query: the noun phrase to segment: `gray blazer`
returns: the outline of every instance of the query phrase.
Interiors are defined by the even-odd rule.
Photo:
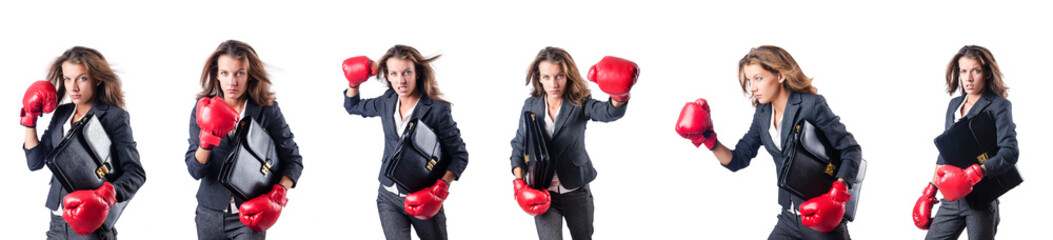
[[[452,117],[450,104],[436,101],[422,94],[422,95],[412,114],[412,118],[418,118],[428,126],[432,127],[441,141],[442,152],[445,158],[451,160],[436,167],[439,169],[445,169],[460,178],[468,163],[468,154],[465,144],[461,138],[460,131]],[[351,115],[359,115],[363,117],[380,117],[383,129],[385,146],[378,178],[382,185],[390,186],[394,184],[392,180],[384,176],[384,171],[387,167],[385,159],[393,153],[400,137],[397,133],[394,123],[395,104],[398,100],[398,95],[390,87],[382,96],[370,99],[362,99],[360,93],[354,97],[345,97],[344,108]],[[398,185],[399,192],[406,193],[411,193],[407,190]]]
[[[1011,168],[1015,167],[1018,159],[1018,149],[1015,128],[1015,124],[1012,118],[1012,106],[1010,101],[987,90],[970,109],[965,117],[972,117],[978,114],[982,111],[987,111],[991,113],[996,125],[996,129],[997,143],[999,150],[996,155],[983,163],[987,170],[988,176],[996,176],[1004,173]],[[955,122],[954,113],[964,100],[964,96],[960,96],[950,100],[946,116],[945,130],[949,128]],[[940,156],[937,160],[937,164],[945,164],[945,160]]]
[[[806,94],[791,92],[785,110],[780,126],[793,126],[798,120],[808,120],[818,128],[830,142],[833,148],[841,152],[842,164],[836,174],[836,178],[843,178],[851,185],[856,178],[861,158],[861,149],[855,140],[852,134],[848,132],[838,116],[833,113],[827,104],[824,97],[816,94]],[[724,167],[734,171],[747,167],[755,156],[760,145],[764,145],[774,161],[777,178],[789,152],[787,148],[791,127],[781,127],[779,131],[782,150],[776,148],[769,133],[772,110],[771,103],[757,105],[753,121],[747,133],[736,144],[731,162]],[[808,199],[801,199],[790,193],[780,188],[778,196],[778,203],[784,208],[794,208]]]
[[[226,159],[236,147],[229,137],[223,137],[218,145],[214,147],[207,163],[201,164],[197,162],[195,154],[199,146],[199,135],[201,130],[196,121],[196,103],[190,115],[189,126],[188,148],[185,154],[185,161],[190,175],[195,179],[200,181],[198,190],[196,195],[199,205],[214,210],[220,211],[226,208],[233,194],[219,182],[219,176],[221,168]],[[299,153],[298,146],[293,139],[293,134],[285,120],[277,102],[270,106],[261,106],[257,104],[250,98],[243,109],[245,117],[250,117],[257,121],[268,133],[273,139],[280,162],[281,175],[290,178],[293,182],[294,188],[297,184],[303,168],[302,157]],[[244,200],[239,198],[235,198],[235,205],[240,207]]]
[[[620,119],[625,113],[628,103],[620,107],[615,107],[607,101],[598,101],[590,97],[585,98],[580,107],[572,105],[568,100],[564,99],[555,123],[555,127],[551,139],[550,157],[556,162],[556,169],[561,185],[567,188],[575,188],[583,186],[596,179],[597,173],[585,148],[585,135],[586,125],[589,120],[604,122],[610,122]],[[540,97],[530,97],[525,100],[519,118],[519,124],[515,137],[511,140],[512,151],[510,159],[512,169],[520,166],[525,172],[526,168],[523,154],[526,131],[522,113],[529,111],[539,114],[546,112],[545,100]]]
[[[112,158],[122,173],[116,180],[112,182],[116,192],[116,201],[121,202],[130,200],[141,186],[145,183],[146,175],[140,161],[139,156],[130,126],[128,111],[97,100],[87,114],[94,114],[111,139],[112,145]],[[44,133],[37,146],[31,149],[25,149],[26,159],[30,170],[39,170],[45,166],[45,159],[54,148],[58,146],[64,137],[63,126],[75,110],[75,105],[71,103],[59,105],[52,118],[48,127]],[[64,196],[68,194],[53,175],[50,184],[51,185],[45,206],[56,211]]]

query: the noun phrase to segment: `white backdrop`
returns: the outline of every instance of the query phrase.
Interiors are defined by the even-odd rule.
[[[999,238],[1017,239],[1041,237],[1051,210],[1043,204],[1051,179],[1041,171],[1053,167],[1038,150],[1048,145],[1049,128],[1041,125],[1042,95],[1050,88],[1048,35],[1049,6],[953,2],[847,3],[836,1],[803,5],[788,3],[666,3],[662,1],[591,2],[467,3],[400,2],[325,3],[181,2],[128,2],[99,5],[81,2],[7,3],[0,10],[0,72],[5,83],[0,111],[9,117],[3,132],[4,180],[0,229],[8,239],[43,239],[50,213],[43,205],[51,175],[47,170],[27,172],[20,148],[25,130],[15,123],[24,89],[34,80],[42,79],[51,60],[73,45],[89,46],[102,52],[123,80],[131,123],[148,179],[118,224],[121,239],[192,239],[195,235],[194,213],[197,184],[186,172],[187,125],[204,59],[225,39],[239,39],[252,45],[267,65],[279,101],[304,158],[305,171],[278,223],[267,233],[272,239],[383,238],[375,206],[378,173],[383,145],[379,119],[348,116],[342,107],[342,91],[347,85],[338,65],[346,57],[365,55],[377,60],[394,43],[412,45],[427,55],[444,54],[433,66],[445,97],[454,103],[453,112],[471,157],[461,180],[452,184],[446,206],[450,239],[535,239],[534,221],[513,202],[508,158],[519,110],[529,90],[523,83],[527,65],[543,46],[558,46],[570,51],[583,71],[607,54],[634,60],[643,69],[624,118],[612,123],[591,123],[586,144],[600,176],[592,184],[596,204],[595,239],[765,239],[777,220],[775,172],[770,156],[762,152],[749,168],[733,173],[720,166],[710,153],[695,148],[672,130],[683,103],[703,96],[709,99],[720,140],[732,146],[747,129],[754,111],[736,83],[736,63],[750,48],[767,43],[784,47],[793,55],[856,138],[870,164],[857,221],[848,226],[855,239],[921,238],[925,232],[914,228],[909,211],[931,175],[937,153],[931,140],[942,131],[948,97],[943,81],[946,64],[962,45],[975,44],[991,48],[1003,70],[1014,106],[1024,184],[1002,198]],[[379,96],[386,86],[372,80],[361,87],[363,96]],[[588,83],[596,99],[607,99],[595,84]],[[47,126],[50,114],[39,121]]]

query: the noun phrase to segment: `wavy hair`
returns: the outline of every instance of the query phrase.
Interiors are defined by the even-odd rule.
[[[259,58],[255,50],[248,44],[237,40],[228,40],[221,43],[205,62],[200,78],[200,83],[203,90],[196,95],[196,99],[212,96],[218,96],[223,97],[223,93],[220,82],[218,78],[218,61],[219,57],[225,55],[243,61],[247,68],[248,78],[246,91],[249,97],[257,104],[261,106],[271,106],[276,99],[275,93],[270,91],[271,82],[262,62]]]
[[[985,90],[990,91],[1004,98],[1008,98],[1008,89],[1003,80],[1003,75],[992,53],[987,49],[983,47],[974,45],[967,45],[962,47],[959,51],[951,60],[947,67],[946,74],[947,93],[952,96],[955,91],[960,91],[963,96],[966,95],[963,88],[960,88],[960,69],[957,62],[963,57],[968,57],[977,60],[981,65],[985,80]]]
[[[563,98],[568,100],[572,105],[580,107],[585,99],[589,97],[591,93],[581,75],[577,67],[575,62],[568,52],[561,48],[550,46],[540,50],[528,69],[525,84],[532,85],[531,96],[536,97],[541,97],[546,94],[540,80],[539,64],[544,61],[553,62],[561,67],[568,81],[567,89],[563,94]]]
[[[812,78],[807,77],[793,58],[787,51],[779,47],[771,45],[763,45],[752,49],[738,62],[738,79],[743,92],[752,98],[753,94],[748,89],[749,82],[744,71],[745,66],[753,64],[759,64],[764,69],[775,74],[782,74],[786,80],[781,85],[793,92],[815,94],[817,93],[816,88],[811,84]],[[760,103],[754,98],[752,103],[755,107]]]
[[[98,51],[91,48],[79,46],[75,46],[67,50],[53,61],[47,74],[47,80],[57,86],[57,101],[61,103],[65,95],[66,87],[63,80],[62,64],[67,62],[82,65],[87,71],[89,78],[93,81],[100,84],[95,88],[95,93],[92,100],[98,100],[123,109],[125,105],[124,96],[121,86],[121,80],[110,67],[103,55]]]

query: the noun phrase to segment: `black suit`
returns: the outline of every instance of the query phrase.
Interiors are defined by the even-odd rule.
[[[597,173],[585,148],[585,134],[586,126],[589,120],[604,122],[609,122],[617,120],[624,116],[627,106],[615,107],[608,102],[595,100],[590,97],[585,99],[580,107],[572,105],[568,100],[564,99],[558,114],[551,140],[551,157],[556,163],[556,173],[559,177],[560,184],[569,189],[577,188],[587,184],[596,178]],[[520,117],[516,136],[511,140],[512,151],[510,159],[512,169],[519,167],[526,171],[523,152],[526,131],[524,120]],[[545,114],[547,107],[544,100],[540,97],[530,97],[525,100],[520,114],[530,111],[536,114]]]
[[[111,158],[121,173],[112,183],[116,193],[116,201],[121,202],[130,200],[146,180],[146,174],[140,162],[139,155],[129,122],[129,114],[125,110],[97,100],[87,114],[93,114],[97,119],[109,136],[112,143]],[[57,147],[64,137],[63,124],[69,129],[69,118],[75,111],[76,106],[70,102],[57,107],[48,127],[45,131],[37,146],[31,149],[25,149],[26,159],[30,170],[39,170],[45,166],[45,159],[52,150]],[[56,178],[52,177],[50,184],[51,185],[45,206],[54,211],[58,209],[60,203],[68,192],[64,190]]]
[[[185,155],[185,162],[191,176],[195,179],[201,180],[197,194],[198,204],[209,209],[220,211],[225,210],[233,193],[220,183],[218,177],[221,167],[235,147],[229,137],[223,136],[219,144],[213,148],[207,164],[201,164],[197,162],[195,154],[199,146],[199,135],[201,130],[196,121],[196,103],[189,118],[189,136],[188,141],[189,145]],[[302,159],[292,133],[282,114],[277,102],[270,106],[261,106],[257,104],[250,98],[245,104],[243,111],[246,118],[253,118],[264,128],[273,139],[280,162],[281,175],[289,178],[294,182],[294,188],[303,169]],[[235,198],[236,205],[239,206],[246,200]]]

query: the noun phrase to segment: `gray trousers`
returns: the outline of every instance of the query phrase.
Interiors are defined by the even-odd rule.
[[[540,240],[555,240],[562,239],[562,233],[563,219],[566,218],[567,224],[573,239],[578,240],[583,240],[592,239],[595,206],[594,208],[593,196],[588,184],[572,192],[561,194],[550,191],[551,199],[551,207],[542,215],[535,217],[535,223]]]
[[[941,199],[941,205],[935,215],[925,239],[929,240],[936,239],[958,239],[964,229],[968,229],[969,240],[994,239],[1000,219],[998,210],[999,200],[992,201],[988,207],[984,209],[973,209],[968,203],[965,198],[951,202]]]
[[[101,227],[91,234],[85,235],[80,235],[74,231],[64,219],[62,216],[58,216],[51,214],[50,225],[48,232],[46,234],[48,240],[60,240],[64,239],[73,240],[115,240],[117,233],[115,228],[107,229],[102,229]]]
[[[784,209],[778,217],[778,221],[775,227],[768,237],[769,240],[798,239],[832,239],[830,240],[838,239],[851,240],[846,224],[848,222],[843,220],[840,224],[831,231],[824,233],[816,231],[802,224],[801,219],[799,214],[792,213]]]
[[[211,209],[198,205],[196,212],[195,220],[197,228],[198,239],[205,240],[225,240],[229,239],[242,240],[246,240],[265,239],[266,232],[256,232],[249,228],[241,222],[237,213],[233,214],[218,210]]]
[[[442,240],[447,239],[446,220],[444,212],[444,207],[441,207],[437,214],[428,220],[421,220],[406,213],[404,209],[404,198],[387,191],[381,186],[378,191],[377,204],[378,211],[383,231],[387,240],[407,240],[411,239],[410,230],[411,225],[416,232],[418,237],[423,240],[433,239]]]

